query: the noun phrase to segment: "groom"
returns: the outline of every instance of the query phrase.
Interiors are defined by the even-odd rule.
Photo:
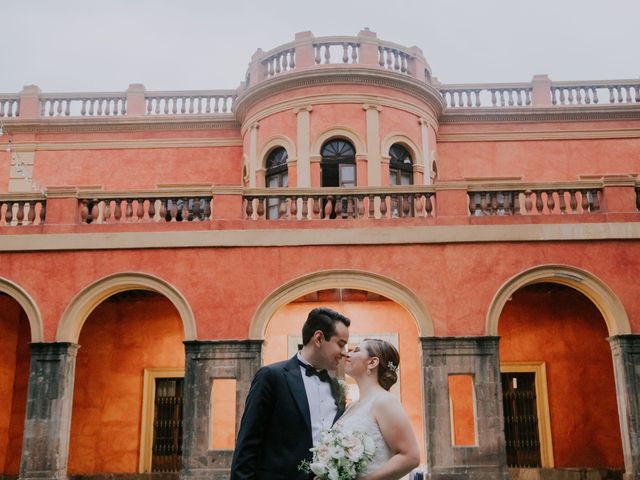
[[[335,379],[327,374],[327,370],[335,370],[345,351],[349,336],[350,319],[335,311],[327,308],[315,308],[310,312],[302,330],[303,349],[288,360],[263,367],[255,375],[248,394],[235,448],[231,470],[231,480],[308,480],[310,475],[298,471],[297,466],[304,459],[311,460],[310,448],[318,443],[320,432],[330,427],[344,411],[344,404]]]

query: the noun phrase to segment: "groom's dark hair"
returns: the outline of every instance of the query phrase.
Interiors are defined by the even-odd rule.
[[[311,339],[316,331],[320,330],[327,341],[336,334],[336,330],[335,326],[337,322],[341,322],[347,327],[349,327],[351,322],[350,319],[336,311],[325,307],[319,307],[310,311],[306,321],[303,326],[302,331],[302,337],[303,345],[306,345]]]

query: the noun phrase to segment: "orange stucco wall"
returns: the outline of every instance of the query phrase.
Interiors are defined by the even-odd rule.
[[[398,333],[398,349],[401,356],[400,369],[400,392],[401,400],[420,445],[420,451],[424,452],[422,404],[422,389],[420,351],[417,329],[415,322],[404,308],[391,301],[329,301],[323,302],[294,302],[280,309],[271,319],[265,337],[263,359],[266,364],[287,359],[287,335],[299,335],[310,310],[319,306],[327,306],[344,314],[352,320],[350,334],[373,334]]]
[[[0,275],[19,284],[32,296],[42,312],[46,340],[52,341],[55,337],[59,319],[73,298],[99,279],[118,272],[145,272],[164,279],[184,295],[197,320],[198,337],[202,339],[239,339],[247,337],[250,323],[261,303],[277,288],[294,279],[317,271],[348,268],[381,275],[402,284],[423,302],[433,321],[435,334],[439,336],[485,335],[487,312],[496,293],[507,280],[529,268],[544,264],[567,264],[591,272],[616,294],[628,315],[632,332],[640,332],[640,297],[637,293],[635,273],[640,269],[640,245],[622,241],[595,242],[546,242],[534,244],[519,243],[512,248],[501,243],[436,245],[354,246],[347,247],[321,246],[262,248],[206,248],[89,251],[13,253],[3,254],[4,261],[0,265]],[[50,278],[56,278],[56,289],[50,288]],[[58,275],[65,270],[69,275]]]
[[[8,296],[0,294],[0,396],[1,400],[0,405],[0,474],[14,475],[18,473],[22,443],[29,365],[29,354],[28,343],[30,339],[29,324],[22,310],[16,301]]]
[[[70,443],[69,472],[73,474],[105,472],[120,473],[137,473],[140,446],[143,376],[145,368],[179,368],[184,366],[183,334],[178,314],[169,301],[159,296],[114,301],[106,300],[93,311],[81,331],[77,361]]]
[[[623,467],[622,450],[610,347],[606,339],[608,332],[602,316],[597,309],[586,297],[570,288],[547,284],[541,284],[522,289],[514,294],[512,301],[507,303],[502,313],[499,326],[500,342],[500,357],[502,362],[531,361],[544,361],[546,365],[552,438],[555,463],[556,467]]]

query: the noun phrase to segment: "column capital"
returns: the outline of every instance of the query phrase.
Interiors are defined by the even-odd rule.
[[[313,106],[311,105],[308,105],[304,106],[297,106],[293,108],[293,112],[296,114],[298,114],[302,112],[309,112],[309,113],[313,111]]]
[[[383,111],[382,110],[382,108],[380,105],[372,104],[363,104],[362,108],[363,108],[364,111],[372,110],[376,110],[379,112]]]

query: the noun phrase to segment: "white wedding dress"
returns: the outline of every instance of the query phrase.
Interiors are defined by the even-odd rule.
[[[371,412],[374,401],[377,396],[373,395],[363,401],[355,401],[348,406],[345,412],[335,424],[340,426],[345,433],[362,432],[372,439],[375,445],[375,450],[374,457],[368,465],[365,474],[375,471],[391,458],[392,454],[382,435],[379,426]]]

